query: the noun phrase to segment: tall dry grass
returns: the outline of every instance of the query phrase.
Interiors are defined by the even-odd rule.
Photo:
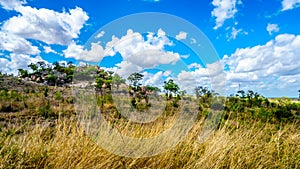
[[[256,121],[243,125],[237,125],[235,120],[225,121],[221,127],[213,132],[204,142],[199,141],[199,134],[202,129],[203,119],[198,121],[193,127],[184,141],[180,142],[177,146],[170,150],[152,157],[136,158],[123,157],[112,154],[94,143],[92,139],[88,136],[75,120],[65,119],[59,119],[53,126],[41,125],[37,125],[33,127],[29,125],[21,128],[22,132],[18,134],[14,133],[1,132],[0,139],[0,168],[300,168],[300,128],[299,123],[295,122],[280,126],[279,124],[263,123]],[[128,124],[125,123],[118,126],[123,134],[128,133]],[[140,133],[142,128],[137,125],[133,125],[130,129]],[[158,129],[153,128],[148,134],[153,135],[153,131],[160,131],[161,125],[157,125]]]

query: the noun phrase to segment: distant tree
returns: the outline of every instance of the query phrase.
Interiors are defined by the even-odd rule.
[[[181,97],[184,97],[186,94],[187,93],[186,90],[182,90],[179,92]]]
[[[38,70],[38,66],[36,64],[32,63],[27,66],[32,69],[34,73]]]
[[[166,96],[170,99],[172,98],[172,94],[177,95],[180,89],[178,85],[175,83],[174,84],[174,80],[170,79],[169,80],[164,82],[164,86],[163,87],[166,91]]]
[[[112,84],[115,85],[116,85],[118,91],[120,85],[123,84],[125,84],[126,80],[122,78],[122,77],[117,74],[114,74],[113,78],[112,76]]]
[[[55,74],[51,74],[47,76],[46,80],[48,85],[52,86],[56,86],[57,84],[57,76],[53,75]]]
[[[197,93],[195,93],[197,98],[200,98],[203,103],[206,103],[209,99],[210,98],[212,97],[215,92],[214,91],[210,91],[207,87],[198,86],[195,88],[195,92]]]
[[[23,69],[18,69],[20,78],[24,78],[29,76],[28,71]]]
[[[152,86],[147,85],[146,88],[147,91],[153,91],[151,92],[157,91],[157,92],[161,91],[158,87]]]
[[[68,67],[73,67],[74,66],[72,61],[70,61],[67,63]]]
[[[130,81],[131,88],[136,92],[141,88],[139,87],[143,84],[139,83],[141,79],[142,80],[144,76],[144,75],[134,72],[136,73],[132,73],[131,75],[128,75],[130,76],[126,79]]]
[[[56,61],[56,62],[53,63],[54,67],[53,69],[57,71],[58,72],[64,72],[65,68],[65,64],[64,63],[60,64],[60,63]]]
[[[236,95],[237,97],[244,98],[246,97],[246,94],[244,90],[239,90]]]
[[[65,68],[64,69],[64,73],[66,73],[65,81],[68,83],[71,83],[74,77],[74,73],[76,68],[74,65],[69,64],[69,66]]]
[[[98,71],[97,72],[96,79],[96,83],[95,87],[100,90],[101,95],[103,94],[103,90],[106,89],[111,89],[112,79],[112,78],[111,74],[107,72],[102,69]]]
[[[47,70],[46,69],[47,65],[46,64],[44,61],[40,61],[38,62],[37,63],[37,64],[41,71]]]

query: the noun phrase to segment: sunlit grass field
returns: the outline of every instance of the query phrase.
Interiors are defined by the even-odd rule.
[[[34,84],[18,84],[19,82],[13,82],[17,85],[22,85],[22,90],[15,90],[18,88],[8,88],[0,90],[0,168],[300,168],[300,134],[299,109],[299,102],[292,102],[286,99],[280,99],[267,105],[256,106],[249,106],[247,101],[228,99],[220,123],[206,139],[202,140],[200,135],[206,118],[208,117],[209,107],[204,105],[197,113],[195,121],[186,138],[171,149],[153,156],[139,158],[119,156],[108,151],[95,142],[90,135],[86,133],[85,129],[78,121],[78,115],[75,111],[71,88],[61,87],[38,86]],[[130,122],[120,115],[110,101],[110,97],[102,96],[97,98],[97,102],[109,124],[123,134],[132,137],[155,137],[172,126],[178,117],[178,111],[180,107],[173,107],[172,100],[167,101],[165,111],[155,122],[148,124],[142,124]],[[233,102],[238,103],[233,106]],[[287,111],[291,113],[286,115]]]

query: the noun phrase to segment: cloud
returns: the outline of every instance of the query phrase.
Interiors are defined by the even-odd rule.
[[[0,58],[0,71],[3,73],[5,73],[17,75],[18,73],[18,69],[22,69],[29,70],[28,65],[31,63],[35,63],[39,61],[44,61],[47,65],[48,63],[48,62],[42,59],[40,56],[32,57],[28,55],[20,54],[11,54],[7,57],[9,58]]]
[[[48,54],[48,53],[52,53],[57,54],[59,53],[54,50],[49,46],[43,46],[44,52]]]
[[[213,0],[212,4],[213,4],[214,8],[215,7],[211,13],[212,16],[215,17],[216,21],[216,24],[214,28],[215,30],[223,26],[224,22],[228,19],[233,18],[238,11],[236,6],[242,3],[241,0]]]
[[[164,81],[163,76],[164,78],[164,73],[163,71],[159,71],[159,72],[152,74],[154,73],[145,72],[141,73],[144,75],[142,82],[143,85],[148,86],[146,85],[159,87],[161,88],[162,87],[164,83],[163,83]]]
[[[0,50],[4,50],[18,54],[26,54],[35,55],[40,53],[40,50],[37,48],[39,47],[34,46],[28,41],[25,39],[10,33],[11,32],[4,31],[0,31]]]
[[[146,41],[141,34],[130,29],[129,28],[126,35],[120,38],[120,39],[116,37],[112,37],[112,41],[111,41],[106,44],[106,48],[112,48],[115,53],[119,52],[124,60],[132,63],[144,68],[151,68],[156,66],[160,64],[175,64],[180,58],[180,54],[164,50],[165,46],[172,46],[173,44],[168,38],[163,30],[159,29],[157,33],[148,33]]]
[[[191,38],[191,42],[189,43],[194,44],[198,43],[196,42],[198,41],[194,38]]]
[[[17,8],[23,5],[24,4],[26,4],[26,0],[21,1],[23,0],[0,0],[0,3],[3,8],[7,10],[12,10]]]
[[[281,5],[282,3],[282,7],[281,11],[291,10],[292,9],[296,8],[300,6],[300,0],[282,0]]]
[[[99,43],[91,43],[91,47],[88,51],[88,49],[84,49],[84,47],[80,45],[78,45],[73,41],[68,47],[66,50],[63,50],[64,56],[67,58],[73,58],[79,60],[91,62],[98,62],[102,60],[104,56],[108,56],[109,54],[107,53],[106,55],[106,51],[103,48]]]
[[[237,49],[234,53],[229,56],[225,55],[221,61],[206,65],[206,68],[200,67],[190,72],[184,71],[181,72],[176,79],[183,89],[192,90],[189,88],[195,84],[202,86],[207,86],[214,85],[211,89],[218,89],[215,91],[224,91],[226,81],[226,88],[228,93],[235,93],[239,87],[244,90],[253,90],[263,94],[266,94],[270,96],[278,96],[290,92],[299,86],[300,68],[299,56],[300,50],[300,35],[286,34],[281,34],[264,44],[251,47]],[[188,67],[198,67],[197,63],[193,63]],[[280,92],[280,94],[274,93],[274,91]],[[221,73],[225,70],[225,74]]]
[[[180,59],[180,55],[177,53],[172,52],[153,49],[154,50],[148,50],[139,52],[134,54],[127,58],[125,59],[128,61],[132,63],[140,66],[146,68],[151,68],[156,66],[160,64],[174,64]]]
[[[266,30],[268,31],[269,35],[272,35],[273,32],[278,32],[279,30],[278,24],[272,24],[268,23]]]
[[[211,84],[210,81],[207,70],[204,68],[199,68],[193,71],[186,71],[184,70],[179,73],[177,77],[177,78],[174,79],[179,86],[181,90],[184,90],[191,94],[194,94],[194,90],[196,86],[208,86]]]
[[[193,63],[189,65],[188,66],[189,69],[194,68],[199,68],[203,67],[199,64],[197,63]]]
[[[218,93],[224,95],[226,95],[225,90],[226,90],[225,86],[226,80],[226,75],[225,75],[222,63],[219,61],[209,64],[207,64],[206,67],[201,67],[200,64],[196,63],[189,65],[189,67],[197,67],[195,70],[191,71],[186,71],[184,70],[179,73],[176,79],[176,81],[179,85],[181,89],[186,90],[188,93],[193,94],[196,86],[204,86],[208,87],[212,89]]]
[[[179,32],[178,36],[177,34],[175,38],[178,40],[185,40],[187,37],[187,33],[182,31],[180,32]]]
[[[121,63],[115,65],[117,66],[116,73],[121,76],[121,77],[126,78],[131,74],[135,72],[140,72],[144,69],[143,68],[139,66],[126,61],[122,61]]]
[[[169,46],[173,45],[171,41],[167,38],[165,32],[161,29],[159,29],[156,34],[150,32],[147,36],[147,40],[139,33],[129,29],[126,35],[119,38],[113,35],[111,41],[107,42],[104,47],[97,43],[91,43],[91,49],[87,50],[82,45],[77,45],[74,41],[69,45],[67,49],[63,51],[66,58],[73,58],[85,61],[91,61],[96,62],[101,61],[104,57],[109,56],[113,56],[117,53],[120,53],[124,61],[126,61],[144,68],[149,68],[154,67],[160,64],[175,64],[179,60],[181,56],[177,53],[172,52],[164,50],[165,46]]]
[[[26,39],[38,40],[44,42],[48,44],[53,44],[66,45],[71,43],[73,38],[78,38],[81,29],[89,17],[85,11],[78,7],[74,9],[70,9],[69,12],[64,12],[60,13],[55,11],[43,8],[39,9],[33,8],[29,6],[20,6],[14,10],[20,13],[20,15],[11,18],[3,23],[2,30]]]
[[[160,0],[142,0],[145,2],[160,2]]]
[[[100,38],[104,36],[105,32],[106,31],[102,31],[96,35],[96,38]]]
[[[246,48],[238,49],[230,56],[225,56],[222,60],[223,63],[227,68],[226,72],[228,81],[231,85],[235,83],[246,82],[245,84],[251,85],[251,87],[253,90],[261,88],[263,86],[276,90],[281,84],[285,84],[288,82],[279,80],[289,77],[299,76],[300,72],[300,64],[299,60],[300,46],[300,35],[286,34],[282,34],[275,37],[275,39],[271,40],[265,44]],[[295,85],[294,81],[290,81],[288,85]]]
[[[237,38],[238,35],[248,35],[248,32],[247,32],[242,29],[236,29],[234,26],[233,28],[232,26],[230,35],[227,34],[227,38],[229,38],[227,40],[229,41],[233,39],[233,40]]]

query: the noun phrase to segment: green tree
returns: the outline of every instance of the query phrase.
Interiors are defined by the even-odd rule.
[[[47,65],[46,64],[44,61],[41,61],[37,62],[38,68],[40,68],[40,71],[42,71],[46,70]]]
[[[186,94],[187,93],[186,90],[182,90],[179,92],[181,97],[183,98]]]
[[[178,85],[175,83],[174,82],[172,79],[168,79],[170,80],[164,82],[164,86],[163,87],[166,91],[166,96],[170,99],[172,98],[172,94],[177,95],[180,89]]]
[[[210,97],[211,99],[212,95],[213,97],[214,91],[210,91],[207,87],[197,86],[195,89],[195,93],[197,98],[200,98],[203,103],[207,103]]]
[[[20,77],[20,78],[24,78],[29,76],[28,71],[23,69],[18,69]]]
[[[131,87],[136,93],[140,88],[140,87],[142,84],[138,82],[141,82],[139,81],[143,79],[144,75],[134,72],[136,73],[133,73],[127,78],[130,82]]]
[[[126,80],[122,78],[122,77],[117,74],[114,74],[113,78],[112,76],[112,84],[115,85],[116,85],[118,91],[120,85],[123,84],[125,84]]]
[[[157,91],[157,92],[161,91],[158,87],[152,86],[147,85],[146,88],[147,91],[153,91],[151,92]]]
[[[48,85],[55,86],[57,85],[57,77],[52,73],[53,74],[49,74],[46,79]]]
[[[241,98],[245,98],[246,96],[246,94],[244,90],[241,90],[237,91],[237,92],[236,96]]]
[[[34,72],[35,74],[38,69],[38,66],[36,64],[32,63],[27,66],[33,70],[33,74]]]
[[[98,71],[97,72],[96,81],[96,85],[95,87],[100,90],[101,96],[103,93],[103,89],[111,89],[112,79],[112,77],[110,73],[105,71],[102,69]]]

